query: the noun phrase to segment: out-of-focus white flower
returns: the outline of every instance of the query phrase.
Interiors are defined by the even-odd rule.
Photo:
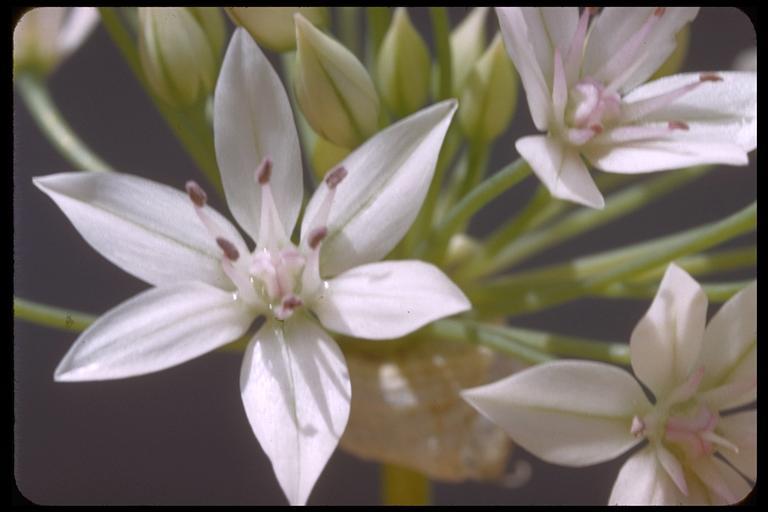
[[[185,7],[139,7],[138,11],[139,25],[139,53],[144,72],[153,91],[165,101],[173,105],[187,105],[197,101],[200,97],[213,91],[220,64],[225,35],[224,20],[218,8]]]
[[[628,373],[605,363],[566,360],[539,365],[487,386],[466,390],[462,396],[490,419],[502,426],[519,445],[548,462],[571,466],[587,466],[612,459],[646,439],[647,446],[630,457],[620,471],[610,497],[609,504],[731,504],[747,496],[750,486],[742,476],[756,481],[756,410],[725,414],[721,412],[751,403],[756,399],[756,356],[757,286],[756,281],[732,297],[706,325],[707,300],[702,288],[684,271],[672,263],[667,270],[652,305],[632,333],[630,344],[632,368],[637,378],[652,392],[656,400],[651,404],[637,381]]]
[[[294,13],[300,13],[315,26],[326,27],[329,23],[330,17],[327,7],[227,7],[225,9],[232,19],[234,23],[246,29],[259,44],[275,51],[284,52],[296,49],[296,41],[294,23]]]
[[[99,20],[98,11],[93,7],[64,8],[60,7],[37,7],[24,14],[15,28],[13,37],[14,45],[13,53],[15,70],[29,69],[44,74],[50,72],[58,64],[77,49],[94,29]]]
[[[629,174],[673,169],[708,163],[747,164],[747,153],[756,147],[756,73],[721,72],[687,73],[669,76],[642,85],[674,50],[676,33],[696,16],[699,8],[605,8],[597,15],[588,7],[579,17],[578,8],[500,8],[496,9],[508,52],[516,66],[526,92],[530,112],[536,127],[548,135],[525,136],[516,142],[517,150],[554,196],[596,208],[603,208],[604,201],[581,156],[603,171]],[[592,16],[596,19],[587,30]]]
[[[733,69],[740,71],[757,71],[757,51],[756,47],[752,47],[740,52],[734,62]]]
[[[241,376],[242,400],[252,428],[291,504],[304,504],[347,424],[350,404],[350,380],[342,352],[320,324],[333,331],[358,338],[383,339],[400,337],[434,320],[470,308],[466,297],[437,267],[418,261],[378,261],[394,248],[412,223],[427,191],[445,133],[456,108],[456,101],[441,102],[385,129],[348,156],[320,185],[305,209],[298,246],[289,241],[303,201],[301,159],[290,103],[277,75],[247,32],[238,28],[229,45],[215,93],[214,126],[216,152],[228,204],[236,220],[256,244],[252,252],[235,227],[206,204],[206,195],[194,181],[187,184],[187,195],[166,186],[132,176],[113,173],[64,173],[34,179],[36,185],[54,200],[89,244],[118,266],[154,286],[105,314],[80,336],[55,371],[57,381],[105,380],[140,375],[177,365],[230,342],[246,333],[256,316],[266,316],[266,323],[254,334],[245,353]]]

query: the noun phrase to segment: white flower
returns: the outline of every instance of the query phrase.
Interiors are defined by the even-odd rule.
[[[516,142],[517,150],[554,196],[600,209],[605,203],[581,156],[602,171],[629,174],[673,169],[708,163],[747,164],[747,153],[756,147],[756,74],[747,72],[686,73],[668,76],[641,86],[675,49],[675,33],[696,16],[699,8],[604,8],[587,31],[593,12],[589,7],[579,16],[577,8],[500,8],[496,9],[507,50],[520,75],[535,126],[547,135],[525,136]]]
[[[61,61],[77,49],[94,29],[99,20],[98,10],[93,7],[64,8],[60,7],[41,7],[30,10],[22,17],[14,31],[14,66],[17,68],[29,66],[47,73]]]
[[[725,414],[721,413],[756,400],[756,281],[729,299],[705,327],[707,300],[702,288],[684,271],[672,263],[667,270],[653,304],[632,333],[630,345],[632,367],[637,378],[653,393],[655,400],[651,404],[637,381],[628,373],[605,363],[566,360],[539,365],[487,386],[466,390],[462,396],[481,412],[504,428],[519,445],[548,462],[571,466],[585,466],[613,459],[645,439],[648,445],[630,457],[620,471],[610,497],[609,504],[682,504],[735,503],[747,495],[751,487],[740,474],[756,481],[756,410]]]
[[[298,140],[288,99],[278,77],[247,32],[237,29],[229,45],[215,94],[214,127],[217,157],[230,210],[257,247],[251,252],[235,227],[206,204],[206,195],[194,181],[187,184],[187,194],[137,177],[112,173],[68,173],[36,178],[34,183],[57,203],[88,243],[122,269],[155,286],[106,313],[78,338],[55,372],[57,381],[101,380],[140,375],[177,365],[232,341],[246,333],[255,318],[264,315],[267,322],[253,335],[244,357],[240,390],[248,419],[290,503],[303,505],[344,430],[348,418],[351,389],[345,359],[334,341],[319,324],[348,336],[381,339],[400,337],[436,319],[470,308],[464,294],[436,267],[419,261],[372,262],[383,257],[396,245],[413,220],[426,193],[444,135],[456,107],[454,100],[434,105],[382,131],[351,154],[320,185],[307,206],[301,227],[301,241],[296,247],[290,239],[302,202],[302,173]]]

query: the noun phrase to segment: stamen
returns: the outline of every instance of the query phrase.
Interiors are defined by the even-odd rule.
[[[600,134],[604,131],[603,127],[599,124],[594,124],[590,126],[589,129],[593,131],[595,135],[599,135]]]
[[[272,161],[269,157],[265,157],[257,168],[255,172],[256,180],[260,185],[264,185],[269,183],[271,177],[272,165]]]
[[[584,144],[590,140],[599,133],[591,128],[572,128],[567,130],[566,135],[568,140],[572,145],[579,146]]]
[[[632,422],[630,432],[636,437],[638,437],[644,433],[645,427],[645,423],[638,416],[634,416]]]
[[[670,121],[668,122],[668,126],[670,130],[680,130],[687,131],[690,129],[688,124],[682,121],[676,120],[678,121]]]
[[[226,239],[222,237],[217,237],[216,240],[217,243],[224,253],[227,258],[231,261],[237,261],[239,257],[239,252],[233,243]]]
[[[597,7],[586,7],[580,16],[578,24],[566,53],[565,66],[567,81],[570,84],[576,81],[578,77],[577,75],[580,67],[583,51],[584,41],[588,26],[590,17],[596,14]]]
[[[321,242],[327,235],[328,231],[326,227],[322,226],[314,229],[310,232],[308,240],[308,244],[310,248],[314,250],[318,247]]]
[[[621,126],[605,131],[603,136],[603,140],[608,143],[614,143],[618,144],[628,142],[652,139],[664,139],[670,136],[671,129],[668,124],[659,126],[633,125]]]
[[[701,82],[718,82],[723,81],[722,77],[714,73],[702,73],[704,74],[700,74],[699,78]]]
[[[344,166],[340,166],[328,174],[325,179],[327,186],[332,190],[336,188],[343,180],[347,176],[348,172]]]
[[[201,208],[207,203],[207,195],[205,191],[194,181],[189,180],[185,185],[185,188],[191,200],[196,207]]]
[[[231,260],[227,259],[222,260],[222,269],[236,287],[243,300],[250,304],[263,306],[262,302],[257,295],[250,282],[250,279],[246,272],[237,266],[235,266]]]
[[[660,17],[665,13],[666,9],[665,7],[657,7],[654,11],[654,16]]]
[[[704,432],[701,437],[706,440],[714,444],[721,446],[730,450],[737,454],[740,452],[738,446],[726,439],[718,435],[713,432],[709,431],[710,432]]]
[[[295,309],[303,305],[303,301],[299,298],[293,295],[289,295],[283,299],[282,304],[274,309],[274,314],[277,319],[281,320],[285,320],[292,315]]]

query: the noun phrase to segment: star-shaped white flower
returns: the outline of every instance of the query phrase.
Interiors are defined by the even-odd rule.
[[[604,200],[591,177],[582,156],[598,169],[609,172],[630,174],[675,169],[701,164],[746,165],[748,152],[756,147],[756,73],[744,72],[681,73],[643,84],[675,49],[675,34],[696,16],[699,8],[625,7],[604,8],[589,27],[594,8],[586,8],[580,16],[576,7],[527,8],[501,7],[496,9],[507,50],[518,71],[525,90],[531,115],[536,127],[547,135],[525,136],[516,142],[516,148],[553,196],[597,208],[603,208]]]
[[[248,33],[238,28],[230,42],[215,93],[214,128],[217,157],[230,210],[257,246],[251,251],[234,226],[207,205],[205,192],[193,181],[186,184],[187,193],[137,177],[112,173],[68,173],[36,178],[34,183],[54,200],[89,244],[122,269],[155,286],[106,313],[81,335],[55,371],[57,381],[105,380],[140,375],[174,366],[233,341],[245,333],[258,315],[267,320],[251,339],[242,366],[241,393],[248,419],[291,504],[304,504],[347,424],[351,394],[349,376],[342,352],[320,324],[333,331],[360,338],[381,339],[400,337],[440,317],[467,310],[470,306],[462,292],[436,267],[419,261],[378,261],[395,246],[413,221],[429,185],[442,141],[456,107],[454,100],[434,105],[384,130],[351,154],[323,181],[306,207],[298,246],[289,241],[302,201],[302,173],[298,140],[288,99],[276,73]]]
[[[630,457],[620,471],[609,499],[609,504],[721,504],[737,502],[748,494],[750,486],[741,475],[756,481],[756,411],[726,412],[756,400],[756,281],[729,299],[705,327],[707,300],[702,288],[684,271],[672,263],[667,270],[653,304],[632,333],[630,345],[632,369],[637,377],[652,393],[655,399],[650,403],[639,383],[628,373],[605,363],[565,360],[539,365],[489,385],[464,391],[463,397],[483,414],[500,425],[522,447],[546,461],[567,466],[584,466],[611,460],[646,439],[648,445]]]

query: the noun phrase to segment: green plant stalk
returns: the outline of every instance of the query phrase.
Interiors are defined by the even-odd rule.
[[[443,100],[452,97],[452,63],[450,41],[450,26],[447,11],[445,7],[430,7],[429,9],[432,28],[434,45],[437,56],[437,60],[439,68],[439,81],[438,96],[437,100]]]
[[[491,143],[485,143],[481,141],[476,141],[470,140],[468,144],[468,160],[467,169],[459,196],[462,198],[481,182],[486,170],[486,166],[491,147]]]
[[[136,77],[186,151],[193,159],[210,183],[212,183],[219,193],[223,193],[223,188],[216,160],[212,130],[206,119],[205,112],[205,101],[201,101],[198,105],[183,110],[173,109],[152,93],[144,76],[138,54],[132,37],[123,25],[114,8],[100,7],[99,10],[102,22],[108,32]]]
[[[56,106],[42,77],[23,72],[14,79],[17,89],[36,123],[43,133],[54,146],[77,170],[98,171],[115,171],[112,167],[90,150],[63,118],[61,113]]]
[[[490,329],[487,325],[478,323],[470,323],[464,320],[452,319],[442,319],[431,324],[425,328],[425,332],[437,339],[463,343],[469,343],[484,346],[531,364],[536,364],[551,361],[553,357],[519,340],[504,335],[495,330]]]
[[[651,180],[631,186],[610,196],[602,210],[580,209],[553,225],[541,230],[523,236],[506,246],[487,262],[476,263],[472,269],[467,269],[466,273],[472,277],[482,277],[519,263],[541,251],[624,216],[701,176],[708,168],[699,167],[665,174]]]
[[[430,482],[423,474],[407,468],[390,464],[382,464],[380,479],[382,487],[381,492],[382,504],[387,505],[428,505],[431,501],[431,495]]]
[[[14,297],[13,303],[15,317],[35,324],[70,331],[81,332],[96,320],[96,316],[80,312],[40,304],[20,298]]]
[[[427,241],[421,245],[421,253],[425,255],[425,259],[435,261],[444,255],[450,237],[467,221],[484,206],[504,192],[524,179],[530,172],[530,168],[525,160],[518,159],[484,181],[472,190],[454,206],[449,210],[445,218],[437,227]]]
[[[656,295],[659,283],[646,284],[628,283],[615,283],[593,294],[595,296],[610,298],[641,299],[651,299]],[[737,281],[721,283],[700,283],[709,300],[715,303],[721,303],[726,301],[739,291],[747,286],[752,281]]]
[[[509,326],[485,325],[484,328],[510,339],[515,340],[541,352],[549,354],[555,354],[562,357],[573,357],[600,361],[622,365],[630,365],[629,345],[625,343],[617,343],[591,340],[577,337],[560,335],[536,330],[519,328]]]
[[[690,254],[694,254],[756,229],[756,201],[751,205],[724,219],[672,235],[594,257],[586,264],[596,266],[598,270],[579,280],[575,269],[579,262],[583,268],[585,263],[583,259],[550,270],[536,272],[533,278],[519,275],[496,280],[487,284],[479,283],[465,290],[475,307],[485,314],[520,314],[540,310],[570,300],[593,294],[615,282],[632,279],[654,268]],[[541,286],[542,281],[557,283],[549,286]]]

